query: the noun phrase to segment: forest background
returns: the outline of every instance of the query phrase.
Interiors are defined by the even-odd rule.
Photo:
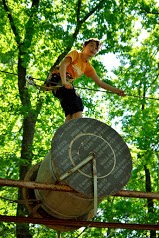
[[[26,87],[25,74],[31,74],[34,78],[39,79],[38,83],[42,85],[46,78],[51,67],[58,64],[69,51],[75,48],[82,49],[83,41],[91,37],[96,37],[102,40],[103,45],[98,55],[91,61],[102,80],[125,90],[127,97],[120,97],[108,92],[102,92],[89,78],[83,77],[74,83],[83,100],[85,107],[84,116],[97,119],[113,127],[123,138],[129,147],[132,155],[133,167],[131,179],[124,189],[152,192],[159,192],[159,186],[158,178],[159,172],[159,119],[158,89],[159,77],[159,2],[152,0],[74,0],[31,0],[0,0],[0,7],[1,16],[0,21],[0,84],[1,88],[0,117],[1,146],[0,151],[1,163],[0,178],[23,180],[26,173],[31,166],[43,160],[49,149],[52,138],[58,127],[64,123],[64,115],[56,98],[49,92],[40,92],[33,87]],[[159,220],[159,205],[158,200],[115,197],[106,197],[99,207],[95,221],[157,224]],[[73,232],[62,232],[61,237],[94,237],[149,238],[158,238],[159,231],[116,229],[106,229],[88,228],[81,233],[81,229]],[[47,237],[51,238],[57,236],[56,231],[40,225],[29,225],[0,222],[0,237],[35,238]],[[0,215],[26,215],[25,207],[16,201],[22,200],[21,189],[6,187],[0,187]],[[113,67],[111,74],[109,74],[106,62],[110,62]],[[112,53],[118,60],[118,64],[110,57]]]

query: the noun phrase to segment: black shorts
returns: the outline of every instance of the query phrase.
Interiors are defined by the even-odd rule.
[[[59,87],[59,88],[52,91],[53,95],[59,99],[62,107],[65,113],[65,117],[66,116],[70,114],[71,115],[77,112],[83,111],[84,107],[81,99],[79,95],[77,94],[75,89],[67,89],[64,87]],[[52,86],[54,86],[58,84],[58,83],[61,84],[61,80],[59,72],[57,71],[58,72],[53,72],[49,80],[48,84]],[[69,80],[70,76],[68,73],[67,74],[66,72],[66,76]]]
[[[65,117],[66,116],[70,114],[71,115],[77,112],[82,111],[83,111],[84,107],[81,99],[79,95],[77,94],[75,89],[66,89],[65,87],[61,87],[55,92],[53,91],[54,96],[58,98],[60,101],[62,107],[65,113]]]

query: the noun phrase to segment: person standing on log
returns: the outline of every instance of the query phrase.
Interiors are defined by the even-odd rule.
[[[64,58],[61,62],[59,66],[51,70],[50,74],[49,74],[47,86],[49,85],[51,86],[61,82],[62,86],[53,90],[52,91],[55,97],[59,99],[62,107],[65,113],[66,121],[72,119],[78,118],[82,118],[82,114],[84,107],[81,99],[72,84],[74,80],[80,77],[84,74],[92,79],[99,87],[112,92],[121,96],[125,96],[124,91],[118,88],[112,86],[102,81],[89,61],[92,57],[96,55],[100,48],[101,44],[100,40],[96,38],[90,38],[84,42],[82,51],[74,50],[70,51]]]

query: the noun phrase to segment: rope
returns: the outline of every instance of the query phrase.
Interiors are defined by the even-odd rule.
[[[73,86],[78,89],[87,90],[99,92],[105,93],[105,92],[109,93],[114,94],[113,92],[101,90],[100,89],[96,89],[84,87]],[[125,96],[134,97],[136,98],[140,98],[144,100],[146,99],[149,100],[159,100],[159,98],[147,97],[146,96],[144,97],[131,94],[126,94]],[[14,73],[1,70],[0,71],[1,72],[3,72],[4,73],[13,75],[18,76],[25,76],[23,75]],[[44,81],[43,79],[35,78],[32,77],[32,79],[33,79],[40,81]],[[60,87],[62,87],[62,85],[57,84],[59,83],[53,83],[56,84]],[[57,88],[57,86],[53,86],[53,87]]]
[[[159,100],[159,98],[145,97],[135,95],[131,94],[126,94],[126,96],[134,97],[144,99]],[[75,86],[75,88],[80,89],[88,90],[100,92],[105,93],[106,91],[102,90],[89,88],[85,87],[81,87]],[[115,94],[113,92],[107,91],[107,94],[108,93]]]
[[[18,76],[23,76],[24,77],[26,75],[14,73],[6,71],[0,70],[0,72],[13,75]],[[43,79],[33,78],[32,76],[32,79],[39,80],[39,81],[43,81]]]

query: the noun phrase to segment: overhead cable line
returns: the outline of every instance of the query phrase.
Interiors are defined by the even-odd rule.
[[[126,94],[126,96],[134,97],[144,99],[159,100],[159,98],[145,97],[147,96],[144,97],[131,94]],[[105,93],[106,91],[97,89],[89,88],[85,87],[81,87],[75,86],[75,88],[87,90],[95,91]],[[110,93],[115,94],[113,92],[107,91],[107,94],[108,93]]]
[[[101,90],[99,89],[90,88],[84,87],[74,86],[75,88],[80,89],[93,91],[105,93],[105,92],[114,94],[113,92]],[[125,96],[133,97],[138,98],[145,100],[145,99],[150,100],[159,100],[159,98],[148,97],[144,96],[146,97],[130,94],[126,94]],[[1,72],[3,72],[4,73],[13,75],[18,76],[24,76],[26,75],[22,75],[14,73],[1,70],[0,71]],[[33,77],[31,78],[39,81],[43,81],[44,83],[44,80],[39,78],[35,78]],[[53,83],[58,85],[61,86],[63,86],[58,84],[59,83]],[[56,85],[55,87],[57,87]]]

